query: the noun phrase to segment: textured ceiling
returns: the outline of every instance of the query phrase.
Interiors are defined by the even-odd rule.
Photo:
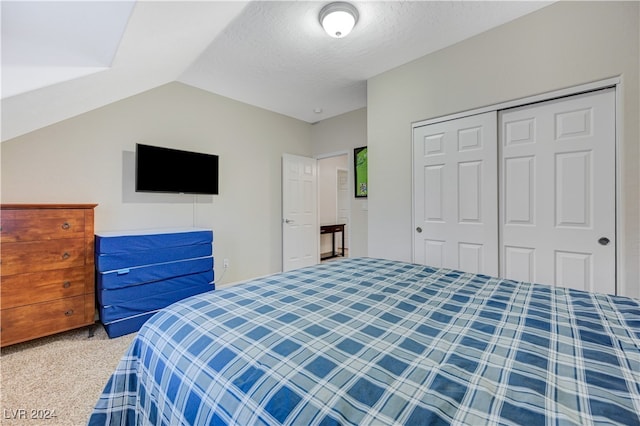
[[[297,2],[252,2],[242,12],[209,46],[193,65],[188,68],[179,80],[197,87],[306,121],[313,122],[366,106],[366,79],[512,20],[548,4],[540,2],[470,1],[367,1],[351,2],[359,11],[359,20],[351,34],[343,39],[330,38],[318,23],[319,12],[328,2],[301,1]],[[321,107],[322,113],[313,112]]]
[[[352,33],[344,39],[329,38],[318,24],[318,13],[327,2],[303,1],[231,1],[55,1],[2,0],[2,141],[173,81],[180,81],[234,99],[309,122],[314,122],[366,106],[366,79],[546,6],[550,2],[532,1],[373,1],[353,2],[361,15]]]

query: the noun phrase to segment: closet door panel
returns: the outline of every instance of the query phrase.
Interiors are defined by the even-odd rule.
[[[414,262],[439,267],[444,267],[492,275],[498,275],[497,186],[497,112],[491,112],[420,127],[414,129],[414,166]]]
[[[556,227],[573,227],[588,228],[592,226],[593,194],[592,152],[588,151],[555,154],[555,169],[556,177],[555,188]]]
[[[471,223],[482,224],[482,205],[481,201],[483,189],[482,161],[473,161],[458,163],[458,219],[459,223]]]
[[[535,248],[527,247],[505,246],[503,253],[503,259],[502,263],[505,271],[503,275],[517,281],[534,282],[535,278],[536,252]]]
[[[505,180],[504,187],[505,223],[529,226],[535,226],[535,174],[536,170],[535,157],[531,156],[507,158],[504,163],[504,170]]]
[[[443,210],[444,206],[444,191],[443,184],[445,180],[443,175],[445,170],[443,164],[425,166],[423,171],[424,183],[424,216],[423,220],[426,222],[444,222],[444,214]]]
[[[501,273],[503,277],[613,294],[615,290],[615,95],[613,88],[583,94],[502,111],[499,115],[501,160],[500,181],[501,250],[502,254]],[[531,249],[530,263],[525,267],[524,247]]]
[[[585,286],[593,286],[593,256],[589,253],[582,253],[559,251],[555,251],[555,262],[556,266],[555,275],[555,283],[559,286],[579,289]]]
[[[426,239],[423,241],[424,245],[424,260],[424,264],[438,268],[445,267],[445,246],[446,242],[441,240],[436,240]]]

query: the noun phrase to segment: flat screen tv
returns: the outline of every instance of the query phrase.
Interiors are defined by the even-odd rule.
[[[141,144],[136,144],[136,192],[151,192],[197,194],[218,194],[219,188],[219,173],[218,166],[220,158],[216,155],[187,151]]]

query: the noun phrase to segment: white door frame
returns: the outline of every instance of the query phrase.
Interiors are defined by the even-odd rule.
[[[329,153],[319,154],[313,157],[318,161],[324,159],[346,155],[347,155],[347,160],[348,182],[347,184],[349,188],[350,194],[349,200],[351,201],[354,195],[352,191],[353,189],[353,178],[354,174],[353,165],[353,150],[342,150]],[[347,231],[345,236],[345,240],[351,246],[351,230],[352,214],[352,210],[350,207],[348,217],[350,226],[347,227]],[[320,217],[320,204],[318,199],[318,217]],[[318,239],[318,253],[320,253],[320,244],[320,239]],[[319,192],[318,197],[319,199]]]
[[[615,227],[616,255],[616,294],[627,294],[625,278],[623,273],[625,265],[625,237],[620,227],[623,223],[623,202],[621,185],[622,175],[620,148],[623,144],[622,137],[622,92],[621,88],[622,78],[618,76],[584,84],[508,101],[496,104],[412,123],[411,128],[412,176],[416,173],[413,169],[414,158],[413,139],[414,128],[491,111],[495,111],[569,96],[614,86],[616,99],[615,146],[615,164],[616,170],[615,175],[616,223]],[[412,178],[412,216],[411,220],[412,250],[412,257],[416,241],[413,226],[415,219],[415,200],[413,196],[415,190]]]
[[[350,245],[350,239],[351,217],[351,199],[352,193],[350,189],[351,187],[351,182],[349,168],[338,167],[336,170],[336,178],[338,183],[339,172],[347,172],[347,186],[348,190],[347,202],[348,206],[347,221],[347,231],[345,237],[345,246],[347,250]],[[336,187],[336,218],[340,217],[339,216],[339,195]],[[348,156],[347,157],[347,161],[349,161]],[[349,257],[347,251],[347,257]]]

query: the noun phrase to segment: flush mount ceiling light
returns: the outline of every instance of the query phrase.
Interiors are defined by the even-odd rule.
[[[358,13],[356,8],[351,4],[344,2],[334,2],[323,7],[319,15],[319,21],[329,36],[336,38],[342,38],[348,35],[355,25],[358,19]]]

